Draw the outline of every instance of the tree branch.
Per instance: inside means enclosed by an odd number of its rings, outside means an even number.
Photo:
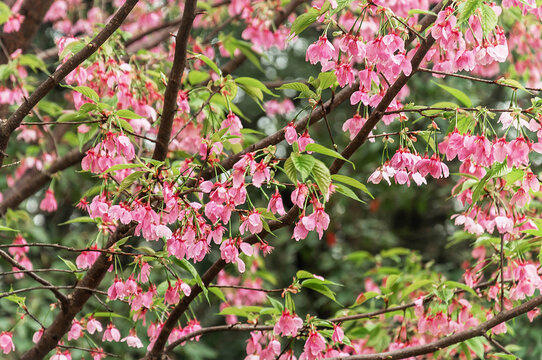
[[[156,144],[153,155],[153,159],[158,160],[164,160],[167,155],[169,142],[171,135],[173,121],[177,108],[177,101],[182,77],[186,63],[188,39],[195,15],[197,0],[187,0],[185,4],[183,15],[176,38],[176,45],[174,59],[171,71],[169,76],[164,98],[164,102],[159,130],[157,135]]]
[[[98,50],[98,49],[120,26],[139,0],[127,0],[119,9],[99,34],[88,44],[81,50],[56,70],[48,79],[41,83],[28,99],[26,99],[23,103],[7,120],[2,122],[0,126],[0,166],[3,162],[10,135],[20,124],[25,117],[39,101],[45,97],[55,86],[85,60]],[[33,0],[29,2],[35,3]]]
[[[432,343],[410,347],[394,351],[385,352],[374,354],[368,354],[329,358],[329,360],[390,360],[401,359],[433,353],[447,347],[467,340],[475,337],[482,336],[489,330],[498,325],[528,312],[541,305],[542,305],[542,294],[512,309],[501,312],[491,319],[472,328],[443,338]]]
[[[28,276],[35,280],[37,282],[47,287],[50,287],[51,290],[60,303],[62,311],[66,313],[68,305],[68,300],[64,294],[63,294],[48,281],[31,271],[27,269],[22,265],[10,256],[9,254],[2,250],[0,250],[0,257],[4,258],[5,260],[13,266],[21,270],[28,271]]]

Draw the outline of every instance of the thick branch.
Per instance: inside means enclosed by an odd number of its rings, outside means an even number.
[[[542,305],[542,294],[510,310],[501,312],[491,319],[475,327],[443,338],[437,341],[428,344],[410,347],[394,351],[385,352],[376,354],[368,354],[329,358],[329,360],[390,360],[401,359],[428,354],[435,352],[450,346],[467,340],[475,337],[482,336],[489,330],[498,325],[528,312],[541,305]]]
[[[159,131],[157,136],[155,149],[153,155],[153,159],[160,160],[164,160],[167,156],[169,140],[171,136],[172,126],[174,117],[177,110],[177,102],[178,94],[186,62],[188,39],[195,15],[197,0],[187,0],[185,4],[182,20],[177,33],[174,59],[171,71],[168,80],[167,86],[164,97],[164,103]]]
[[[30,169],[17,181],[17,185],[8,189],[4,194],[3,200],[0,204],[0,215],[4,215],[8,208],[15,208],[23,201],[34,194],[51,180],[51,176],[57,172],[61,171],[78,163],[82,160],[85,155],[84,152],[75,149],[64,156],[54,161],[49,168],[43,171],[39,171],[36,169]]]
[[[8,120],[1,124],[0,129],[0,165],[2,165],[10,135],[20,124],[24,118],[40,100],[44,98],[55,86],[85,60],[98,50],[98,49],[120,26],[139,0],[128,0],[119,9],[104,28],[92,41],[55,71],[48,79],[41,83],[28,99],[10,116]]]

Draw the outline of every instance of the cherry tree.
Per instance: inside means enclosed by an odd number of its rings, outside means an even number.
[[[508,321],[526,314],[532,322],[541,306],[539,180],[533,168],[542,149],[542,99],[536,96],[541,86],[542,7],[533,0],[484,1],[480,0],[382,0],[278,1],[116,0],[112,1],[44,0],[0,1],[0,118],[0,163],[2,170],[0,266],[2,270],[0,348],[4,356],[25,359],[117,358],[128,350],[145,359],[167,359],[192,342],[204,342],[210,332],[235,332],[249,359],[399,359],[429,356],[437,358],[516,358],[500,341],[507,341]],[[455,240],[472,240],[472,254],[459,278],[447,278],[407,249],[389,249],[378,254],[357,251],[346,257],[367,270],[360,295],[338,301],[341,290],[359,288],[358,284],[330,281],[331,274],[316,274],[299,268],[285,287],[273,288],[268,274],[282,269],[265,269],[266,255],[282,252],[280,237],[297,247],[311,236],[321,239],[330,226],[332,202],[343,197],[359,203],[372,198],[371,189],[390,186],[425,187],[443,179],[455,182],[451,194],[457,210],[450,220],[456,227]],[[285,53],[290,47],[303,47],[307,68],[318,76],[281,80],[261,67],[268,53]],[[421,76],[433,77],[445,100],[416,103],[408,85]],[[500,90],[492,108],[475,96],[445,83],[450,79]],[[300,298],[315,295],[334,305],[333,317],[318,316],[318,309],[295,310]],[[376,169],[351,159],[368,141],[379,147],[382,161]],[[265,134],[248,125],[255,119],[245,100],[280,125],[278,131]],[[68,211],[70,218],[61,224],[44,224],[50,213]],[[247,61],[262,71],[260,78],[247,76],[237,69]],[[222,325],[207,324],[195,315],[207,312],[219,313]],[[43,251],[55,253],[55,266],[41,255]],[[340,120],[334,113],[339,107],[350,115]],[[69,229],[72,235],[60,238],[61,229]],[[403,269],[392,272],[390,262]]]

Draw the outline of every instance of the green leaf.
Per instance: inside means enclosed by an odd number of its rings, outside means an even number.
[[[329,191],[329,187],[331,183],[331,177],[329,169],[322,161],[315,159],[314,165],[312,169],[312,174],[322,194],[326,197]]]
[[[333,86],[337,80],[337,78],[334,72],[330,71],[331,72],[320,73],[318,76],[319,84],[319,88],[323,90]]]
[[[84,41],[82,40],[78,40],[80,41],[74,41],[68,44],[64,49],[59,56],[59,59],[62,60],[67,56],[70,54],[74,54],[78,52],[83,49],[86,45]]]
[[[141,164],[135,164],[132,163],[128,164],[118,164],[113,166],[109,168],[105,171],[103,173],[105,174],[113,172],[119,170],[135,168],[145,168],[145,166]]]
[[[311,173],[316,161],[316,159],[310,155],[299,155],[292,153],[290,157],[294,166],[296,170],[300,172],[302,181],[305,181],[306,179]]]
[[[291,35],[294,36],[298,35],[302,32],[309,26],[315,22],[319,15],[319,11],[312,7],[309,11],[297,17],[292,25],[291,30]]]
[[[35,73],[38,69],[47,72],[47,68],[44,62],[34,54],[24,54],[20,56],[19,56],[18,60],[20,65],[30,67]]]
[[[519,89],[520,89],[532,95],[532,94],[533,93],[528,90],[520,83],[516,80],[512,79],[499,79],[495,81],[497,82],[495,83],[510,86]]]
[[[518,357],[514,355],[510,354],[505,354],[507,353],[498,352],[500,353],[491,353],[492,356],[498,356],[496,357],[508,360],[514,360],[518,359]]]
[[[472,107],[472,102],[468,96],[460,90],[432,81],[435,84],[452,95],[464,105],[467,107]]]
[[[250,312],[251,313],[259,313],[262,309],[262,307],[258,306],[245,306],[239,307],[232,306],[224,308],[222,311],[220,311],[219,315],[233,315],[237,316],[248,317]]]
[[[461,107],[457,104],[452,102],[438,102],[436,103],[431,105],[430,107],[435,108],[448,108],[455,109]],[[430,117],[439,115],[445,112],[447,110],[424,110],[426,111],[422,111],[422,115]],[[456,111],[454,110],[449,110],[452,111]]]
[[[210,303],[208,296],[208,290],[206,286],[204,284],[200,276],[194,266],[185,259],[175,259],[174,262],[189,272],[193,277],[202,290],[208,302]]]
[[[116,112],[117,116],[127,119],[137,119],[146,118],[143,116],[139,115],[132,111],[127,109],[121,109]]]
[[[492,175],[492,169],[490,169],[482,179],[481,179],[476,187],[473,192],[472,197],[472,204],[475,204],[478,200],[484,187],[489,179]]]
[[[498,18],[496,14],[492,8],[486,4],[482,4],[481,11],[481,25],[484,35],[486,35],[490,33],[495,28],[497,24]]]
[[[207,289],[221,300],[221,301],[226,302],[227,300],[225,296],[221,290],[220,288],[214,287],[210,287]]]
[[[275,94],[270,90],[260,81],[256,79],[248,77],[239,77],[235,79],[236,83],[244,85],[249,87],[256,88],[271,96],[277,97],[279,96]]]
[[[367,301],[380,295],[379,293],[373,291],[369,291],[362,294],[357,298],[355,304],[354,304],[350,307],[355,307],[360,305]]]
[[[22,297],[17,295],[18,294],[11,294],[13,295],[5,296],[4,299],[16,303],[21,308],[25,306],[25,301],[26,297]]]
[[[11,11],[10,7],[5,4],[4,2],[0,2],[0,25],[4,24],[9,18],[11,15]]]
[[[94,102],[98,102],[99,101],[99,97],[97,93],[92,89],[86,86],[75,86],[77,87],[72,87],[72,89],[80,93],[90,99],[94,101]]]
[[[438,16],[435,12],[427,10],[417,9],[412,9],[407,13],[409,17],[415,15],[420,14],[427,15]]]
[[[345,8],[351,4],[354,0],[337,0],[336,3],[337,3],[337,7],[336,8],[331,10],[329,15],[333,15],[337,13]]]
[[[466,291],[473,295],[473,296],[478,297],[478,295],[475,290],[474,290],[470,287],[467,285],[459,282],[453,281],[446,281],[442,284],[451,288],[458,288]]]
[[[484,354],[484,345],[485,341],[484,339],[480,337],[475,337],[477,338],[472,338],[465,341],[465,342],[470,349],[477,355],[479,359],[485,359]]]
[[[65,259],[59,256],[58,256],[66,265],[71,271],[76,271],[78,270],[77,267],[72,261],[68,260]]]
[[[209,76],[208,72],[199,71],[195,70],[191,70],[188,74],[188,80],[191,85],[199,84],[200,83],[208,79],[210,77]]]
[[[309,87],[305,84],[300,82],[290,82],[292,83],[287,83],[280,86],[281,87],[275,88],[278,90],[283,90],[288,89],[295,90],[301,92],[312,92]]]
[[[97,221],[87,216],[84,217],[78,217],[67,221],[59,224],[57,225],[61,226],[66,225],[74,223],[94,223]]]
[[[91,313],[87,314],[87,317],[91,315],[95,318],[101,317],[114,318],[120,318],[130,320],[129,318],[119,314],[111,312],[94,312],[96,313]]]
[[[14,229],[11,228],[6,226],[0,225],[0,231],[5,231],[18,232],[18,230]]]
[[[284,305],[283,307],[282,303],[275,299],[269,296],[267,296],[267,298],[274,308],[280,311],[281,313],[284,309]]]
[[[120,194],[122,192],[129,187],[136,181],[141,178],[145,173],[146,175],[146,171],[136,171],[124,178],[120,184],[118,193],[119,192]]]
[[[473,15],[476,10],[483,2],[483,0],[467,0],[465,4],[460,11],[460,14],[458,20],[458,24],[460,24],[468,20],[471,15]]]
[[[350,186],[358,189],[362,191],[368,195],[373,199],[374,199],[373,195],[369,191],[366,186],[357,180],[348,176],[337,174],[331,175],[331,179],[335,181],[341,182]]]
[[[336,299],[334,294],[336,293],[331,290],[325,285],[313,282],[309,282],[305,281],[302,285],[303,287],[311,289],[318,292],[323,295],[329,298],[335,302],[339,304]]]
[[[311,273],[307,271],[303,270],[299,270],[298,272],[297,270],[296,277],[299,279],[314,278],[314,274]]]
[[[348,197],[359,202],[366,204],[366,202],[360,199],[355,193],[355,192],[345,185],[339,184],[335,184],[335,190],[339,193]]]
[[[406,299],[413,292],[421,288],[433,283],[433,281],[428,279],[421,279],[423,280],[418,280],[414,282],[410,285],[403,291],[403,295],[401,299]]]
[[[307,152],[314,152],[340,159],[351,164],[355,170],[355,166],[353,162],[349,160],[344,157],[339,153],[333,150],[319,144],[314,143],[310,143],[305,148]]]
[[[209,58],[206,56],[202,54],[199,54],[195,56],[206,64],[214,71],[221,76],[222,76],[222,73],[218,66]]]

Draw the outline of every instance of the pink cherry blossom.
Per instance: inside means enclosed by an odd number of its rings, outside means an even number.
[[[293,337],[297,336],[299,330],[303,325],[303,320],[294,313],[290,314],[289,310],[284,310],[279,320],[275,325],[273,330],[275,335],[287,336],[291,336]]]
[[[15,350],[15,346],[12,339],[13,334],[10,332],[3,332],[1,333],[0,334],[0,351],[1,349],[4,354],[9,354],[10,352]]]
[[[40,205],[40,209],[44,211],[51,212],[53,212],[57,210],[57,203],[55,198],[54,193],[51,189],[47,189],[45,194],[45,198],[41,201]]]
[[[102,341],[107,341],[111,342],[112,341],[119,342],[120,340],[120,333],[118,329],[111,323],[107,326],[107,327],[103,334]]]

